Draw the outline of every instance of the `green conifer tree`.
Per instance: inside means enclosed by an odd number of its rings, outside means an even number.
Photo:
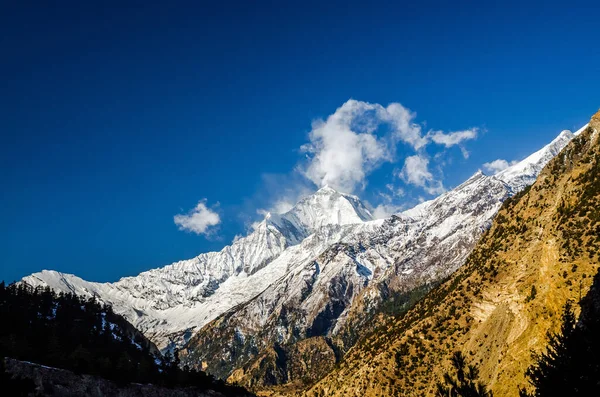
[[[452,366],[456,374],[452,376],[450,373],[446,373],[443,378],[443,382],[437,382],[438,397],[493,397],[492,393],[488,391],[485,385],[478,380],[479,373],[478,368],[474,365],[468,365],[464,356],[461,352],[457,351],[453,355],[451,360]]]

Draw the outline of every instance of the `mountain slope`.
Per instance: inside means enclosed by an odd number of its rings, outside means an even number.
[[[308,396],[335,396],[352,395],[369,396],[390,395],[419,396],[435,394],[435,382],[449,366],[449,358],[453,351],[461,350],[469,361],[479,366],[483,380],[492,388],[495,396],[518,396],[518,386],[525,386],[524,373],[531,361],[530,351],[544,349],[546,332],[558,328],[563,305],[569,298],[577,302],[588,290],[598,269],[600,246],[600,147],[599,141],[600,111],[582,132],[546,166],[533,186],[506,202],[494,221],[492,228],[482,237],[465,264],[443,284],[432,291],[404,315],[384,320],[376,332],[360,341],[346,356],[341,364],[304,394]]]
[[[115,283],[101,283],[89,282],[73,275],[47,270],[23,278],[23,282],[32,286],[48,286],[57,291],[71,292],[88,297],[95,296],[102,302],[111,304],[116,312],[123,315],[162,349],[171,345],[181,345],[193,334],[193,330],[204,325],[225,311],[252,298],[285,274],[289,267],[294,265],[296,258],[320,253],[323,247],[334,242],[350,230],[345,225],[360,224],[372,218],[369,212],[356,197],[339,193],[325,186],[314,194],[302,200],[286,214],[268,214],[252,233],[217,252],[202,254],[190,260],[181,261],[165,267],[144,272],[137,276],[124,278]],[[335,233],[325,235],[316,242],[304,241],[316,231],[329,225],[343,226]]]
[[[335,343],[340,350],[353,344],[355,336],[347,333],[360,327],[369,314],[395,291],[408,291],[447,276],[461,265],[472,246],[509,193],[505,184],[495,178],[478,173],[462,185],[429,204],[428,215],[420,218],[401,214],[379,223],[373,222],[353,227],[333,245],[316,244],[328,247],[316,255],[308,256],[277,282],[272,284],[255,298],[232,309],[201,330],[186,346],[188,364],[205,362],[207,371],[225,378],[235,368],[262,351],[276,345],[286,345],[316,336],[316,344],[322,343],[320,337],[341,337]],[[318,240],[321,236],[339,233],[337,225],[317,232],[307,240]],[[265,373],[257,377],[265,377],[266,383],[288,381],[286,374],[280,377]],[[336,346],[329,346],[332,353]],[[347,325],[348,316],[352,318]]]
[[[564,130],[556,139],[544,148],[502,174],[503,181],[496,176],[486,176],[478,172],[461,185],[437,198],[391,218],[380,224],[368,223],[357,227],[317,256],[308,258],[252,300],[233,308],[199,331],[186,346],[186,363],[199,366],[220,377],[231,376],[230,380],[258,389],[288,382],[312,382],[331,368],[359,337],[370,329],[372,317],[394,298],[401,300],[412,294],[411,300],[417,299],[414,290],[422,294],[435,283],[451,274],[462,265],[483,231],[487,229],[503,201],[518,190],[527,181],[533,181],[545,164],[569,142],[573,135]],[[312,349],[325,356],[317,365],[310,356],[304,356],[307,361],[298,366],[298,350],[305,350],[312,344]],[[323,229],[312,237],[318,238]]]

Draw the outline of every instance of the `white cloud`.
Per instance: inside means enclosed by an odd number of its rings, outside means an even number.
[[[348,101],[325,121],[320,120],[313,122],[313,127],[309,135],[310,143],[302,146],[301,150],[308,154],[309,161],[307,167],[302,170],[305,176],[319,186],[329,185],[345,192],[353,192],[359,184],[364,186],[366,175],[382,162],[391,158],[389,151],[385,143],[372,133],[372,119],[356,120],[363,123],[358,129],[366,132],[357,132],[352,129],[352,123],[362,115],[366,115],[368,111],[373,109],[371,105],[354,101]]]
[[[490,173],[494,174],[504,170],[505,169],[517,163],[517,161],[513,161],[509,162],[506,160],[502,159],[498,159],[491,162],[485,163],[483,165],[484,169]]]
[[[404,205],[387,204],[383,203],[372,209],[372,214],[375,219],[387,219],[392,215],[396,214],[404,209]]]
[[[452,146],[457,145],[466,140],[471,140],[476,138],[479,130],[476,128],[466,130],[447,133],[445,133],[442,131],[430,131],[427,135],[431,140],[437,144],[443,145],[447,148]]]
[[[296,202],[287,198],[283,198],[275,202],[271,209],[271,212],[277,214],[282,214],[287,212],[292,209]]]
[[[404,142],[415,150],[419,150],[427,144],[427,139],[423,136],[421,126],[413,122],[416,114],[405,108],[400,103],[393,103],[385,107],[375,104],[350,99],[325,120],[314,121],[309,137],[310,142],[302,146],[301,150],[307,154],[307,162],[298,168],[306,177],[319,186],[329,185],[339,190],[350,193],[365,186],[368,174],[383,163],[394,160],[397,142]],[[377,129],[387,127],[386,133],[377,135]]]
[[[404,166],[400,173],[400,177],[407,183],[422,187],[429,181],[433,179],[433,175],[429,172],[428,167],[429,160],[423,156],[417,155],[406,157]]]
[[[221,223],[220,215],[217,212],[210,209],[206,205],[206,199],[204,199],[199,201],[195,208],[190,211],[186,214],[179,214],[174,216],[174,223],[178,225],[179,229],[197,234],[202,234],[206,236],[210,235],[214,227]]]
[[[411,145],[416,150],[418,150],[425,146],[428,142],[427,138],[422,136],[422,127],[413,121],[416,117],[416,113],[412,112],[398,103],[391,103],[384,110],[382,106],[380,111],[382,119],[389,121],[395,127],[394,134],[395,137],[400,140]]]
[[[378,196],[379,196],[381,203],[370,210],[375,219],[384,219],[405,209],[406,209],[406,203],[398,203],[398,199],[402,198],[406,193],[402,188],[394,186],[394,185],[390,183],[385,186],[388,192],[379,192]]]
[[[405,182],[424,188],[428,194],[437,194],[445,190],[441,182],[436,180],[427,168],[428,159],[422,156],[425,147],[432,142],[446,147],[459,146],[464,157],[468,159],[469,153],[461,143],[474,139],[478,136],[479,129],[474,128],[446,133],[440,130],[424,132],[423,127],[415,122],[416,113],[398,103],[392,103],[387,106],[354,100],[348,100],[325,120],[314,120],[309,136],[309,142],[301,147],[301,151],[306,154],[306,161],[298,166],[297,170],[316,185],[320,186],[329,185],[340,191],[352,193],[365,187],[370,173],[386,162],[396,161],[396,146],[401,142],[409,146],[417,154],[411,160],[407,159],[409,167],[421,166],[419,170],[415,169],[409,174],[408,169],[402,174]],[[416,163],[418,157],[420,164]]]
[[[422,155],[413,155],[415,156],[410,156],[405,159],[404,167],[402,169],[399,174],[400,178],[405,182],[422,188],[429,194],[434,195],[443,193],[445,190],[441,181],[436,180],[433,174],[430,172],[428,167],[429,163],[429,159]]]

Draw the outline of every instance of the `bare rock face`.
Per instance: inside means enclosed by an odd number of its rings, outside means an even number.
[[[35,389],[32,395],[39,396],[74,397],[86,396],[91,397],[224,397],[226,395],[212,391],[205,391],[201,392],[194,388],[180,389],[171,389],[150,385],[133,384],[119,385],[114,382],[101,378],[89,375],[79,375],[69,371],[6,358],[5,360],[7,372],[13,375],[34,381]]]

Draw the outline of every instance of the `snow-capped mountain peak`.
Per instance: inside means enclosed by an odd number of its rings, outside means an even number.
[[[544,166],[566,146],[575,136],[571,131],[563,130],[552,142],[537,151],[518,163],[495,174],[494,176],[504,182],[514,191],[519,191],[533,183]]]
[[[313,194],[303,198],[291,209],[287,212],[279,215],[273,214],[268,214],[265,220],[274,225],[286,235],[293,227],[295,236],[306,237],[322,227],[328,225],[345,225],[362,223],[374,219],[369,211],[363,204],[358,197],[352,195],[341,193],[337,191],[329,186],[324,186]]]
[[[589,125],[589,123],[586,124],[578,130],[576,132],[572,133],[576,136],[580,135],[583,131],[587,129]]]
[[[284,274],[289,264],[300,258],[322,252],[330,243],[338,241],[344,233],[341,228],[361,225],[373,217],[357,197],[341,193],[330,187],[323,187],[316,192],[300,200],[294,207],[284,214],[267,213],[264,219],[246,236],[238,239],[218,252],[203,253],[192,259],[180,261],[164,267],[147,271],[133,277],[126,277],[115,283],[98,283],[88,282],[72,275],[51,271],[43,271],[24,278],[23,282],[34,286],[47,285],[56,290],[68,291],[87,296],[96,296],[102,301],[112,304],[117,312],[123,315],[162,347],[167,346],[170,338],[179,338],[181,333],[205,324],[226,310],[254,296]],[[325,228],[324,237],[313,238],[314,242],[310,242],[310,236],[316,233]],[[280,259],[286,251],[294,250]]]

